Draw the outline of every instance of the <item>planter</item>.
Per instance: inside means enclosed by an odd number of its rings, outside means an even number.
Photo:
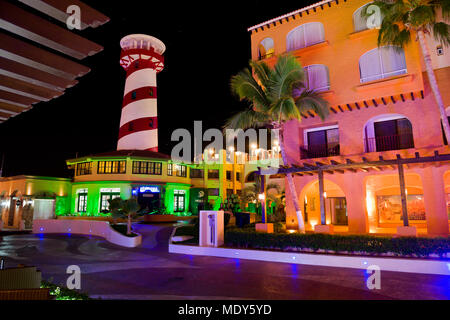
[[[33,224],[33,234],[73,234],[93,236],[97,236],[106,239],[107,241],[120,246],[131,248],[139,246],[142,242],[142,236],[140,235],[133,237],[128,237],[112,229],[109,223],[105,221],[82,220],[74,219],[71,220],[65,219],[59,220],[35,220]]]
[[[111,228],[110,227],[110,232],[108,237],[107,240],[112,243],[121,246],[130,248],[134,248],[137,247],[142,244],[142,235],[139,234],[135,232],[132,233],[137,234],[137,236],[133,237],[129,237],[122,234],[118,232]]]

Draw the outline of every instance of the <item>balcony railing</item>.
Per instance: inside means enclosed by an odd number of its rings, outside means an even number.
[[[389,136],[381,136],[370,138],[365,138],[365,144],[366,152],[378,152],[414,148],[414,141],[413,136],[410,132],[406,134],[402,134]]]
[[[300,153],[301,159],[308,159],[319,158],[328,157],[339,156],[340,154],[340,146],[338,143],[338,145],[331,147],[327,145],[311,145],[300,147]]]

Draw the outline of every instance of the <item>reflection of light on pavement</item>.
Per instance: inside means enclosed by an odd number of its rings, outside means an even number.
[[[293,275],[297,275],[298,273],[298,265],[296,264],[291,264],[291,270]]]

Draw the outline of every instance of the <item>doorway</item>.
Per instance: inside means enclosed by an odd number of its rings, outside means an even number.
[[[327,198],[326,201],[327,217],[329,217],[332,224],[339,226],[348,226],[347,203],[345,197],[337,197],[333,198]]]

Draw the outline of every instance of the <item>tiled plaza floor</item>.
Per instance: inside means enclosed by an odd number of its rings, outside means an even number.
[[[144,242],[141,247],[133,249],[122,248],[109,243],[102,239],[71,235],[16,235],[0,236],[0,257],[5,257],[7,268],[21,264],[38,266],[42,272],[44,279],[53,278],[54,283],[65,283],[68,276],[65,271],[69,265],[78,265],[82,270],[81,289],[94,297],[101,297],[105,299],[450,299],[450,276],[440,276],[385,272],[381,272],[381,290],[370,291],[366,287],[366,274],[363,270],[345,269],[251,261],[247,260],[188,256],[168,253],[168,241],[172,228],[168,225],[137,225],[133,228],[144,236]]]

